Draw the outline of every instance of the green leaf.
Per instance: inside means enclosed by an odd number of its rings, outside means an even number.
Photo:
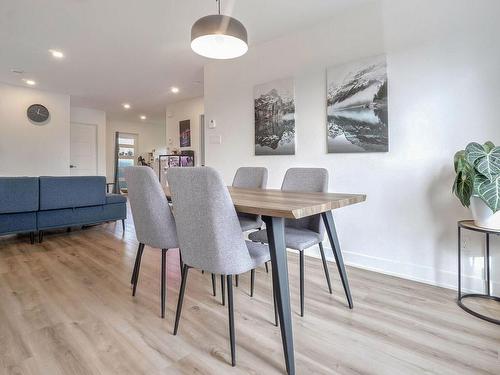
[[[485,149],[480,144],[475,142],[472,142],[467,145],[465,150],[466,154],[466,157],[469,162],[470,163],[474,165],[477,160],[484,157],[486,153]]]
[[[455,172],[457,173],[462,170],[463,170],[464,166],[464,163],[467,163],[466,159],[466,155],[465,150],[461,150],[456,153],[454,157],[454,164]]]
[[[491,141],[487,141],[483,146],[484,150],[489,153],[491,150],[495,148],[495,146]]]
[[[472,194],[473,190],[473,178],[471,173],[467,173],[466,170],[458,173],[455,179],[453,186],[453,191],[464,207],[469,207],[470,203],[470,198]]]
[[[492,181],[483,175],[476,175],[474,181],[474,188],[475,192],[494,213],[500,210],[500,176],[498,176]]]
[[[468,145],[465,150],[466,156],[467,161],[476,168],[478,172],[486,177],[492,182],[500,173],[500,147],[494,147],[490,149],[491,143],[487,143],[484,147],[477,143],[473,142]]]

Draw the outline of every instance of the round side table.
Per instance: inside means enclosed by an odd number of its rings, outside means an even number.
[[[500,298],[491,295],[490,284],[490,262],[489,258],[490,252],[490,234],[496,235],[500,235],[500,230],[495,230],[476,226],[473,220],[466,220],[457,222],[458,232],[458,293],[457,304],[465,311],[479,318],[495,324],[500,325],[500,320],[483,315],[471,309],[463,304],[462,300],[466,298],[476,298],[492,300],[500,302]],[[461,230],[463,229],[477,232],[484,233],[486,237],[485,258],[486,284],[486,294],[481,294],[474,293],[468,294],[461,294]]]

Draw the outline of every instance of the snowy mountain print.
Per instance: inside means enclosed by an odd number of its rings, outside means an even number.
[[[255,132],[255,155],[291,155],[295,154],[295,113],[294,84],[293,79],[284,79],[256,86],[254,90]]]
[[[360,61],[330,68],[327,72],[327,129],[328,139],[327,144],[329,153],[367,152],[388,152],[388,114],[387,91],[387,73],[385,56],[378,56]]]

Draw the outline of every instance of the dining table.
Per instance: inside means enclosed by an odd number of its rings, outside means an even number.
[[[280,326],[286,369],[287,373],[291,375],[295,374],[294,343],[293,339],[287,259],[287,255],[285,243],[285,225],[286,219],[300,219],[315,215],[321,215],[334,256],[349,308],[353,309],[353,302],[349,286],[348,278],[343,259],[332,211],[337,209],[366,201],[366,194],[328,193],[282,191],[277,189],[252,189],[228,187],[236,212],[261,215],[266,227],[272,267],[272,275]],[[168,186],[164,188],[167,198],[172,197]]]

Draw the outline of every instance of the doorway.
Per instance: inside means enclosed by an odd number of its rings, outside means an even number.
[[[97,175],[97,125],[93,124],[71,123],[70,132],[70,176],[88,176]]]

